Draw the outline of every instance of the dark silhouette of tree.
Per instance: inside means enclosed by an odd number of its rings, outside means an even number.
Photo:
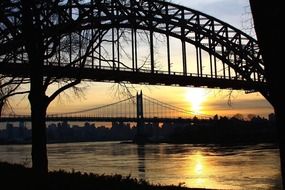
[[[244,116],[242,114],[238,113],[236,114],[231,118],[233,118],[239,120],[244,120]]]
[[[0,2],[1,7],[0,12],[1,17],[0,34],[6,35],[1,38],[0,45],[0,55],[3,62],[12,60],[16,63],[28,63],[30,70],[29,78],[30,82],[29,100],[31,106],[32,128],[32,163],[34,171],[39,174],[46,174],[48,170],[48,164],[46,142],[46,131],[45,118],[48,106],[51,102],[63,92],[72,88],[76,95],[83,90],[76,86],[82,81],[80,76],[70,79],[66,79],[60,76],[56,77],[50,77],[45,75],[45,66],[75,67],[79,70],[84,67],[91,67],[96,59],[109,65],[124,64],[117,59],[117,60],[101,45],[112,44],[114,49],[114,43],[119,44],[120,39],[127,40],[124,35],[124,31],[112,28],[100,28],[100,25],[95,20],[92,26],[81,25],[82,20],[91,18],[96,14],[100,14],[92,9],[81,11],[73,7],[80,7],[83,1],[63,0],[53,0],[49,1],[39,0],[5,0]],[[54,87],[56,84],[58,88],[51,93],[49,87]],[[128,87],[123,82],[119,86]],[[97,1],[93,0],[92,3],[97,3]],[[125,92],[129,93],[128,88]],[[116,30],[116,39],[114,36]]]
[[[48,1],[34,0],[32,1],[21,1],[22,10],[24,45],[28,55],[28,60],[31,67],[30,77],[31,81],[29,99],[31,105],[32,125],[32,140],[33,144],[32,149],[32,157],[33,169],[40,174],[46,174],[48,170],[48,165],[46,143],[46,131],[45,118],[48,105],[60,94],[73,86],[75,91],[79,89],[74,86],[81,82],[81,78],[69,79],[56,78],[48,77],[44,77],[44,72],[43,68],[46,63],[51,64],[64,62],[68,59],[69,63],[65,65],[67,67],[77,65],[78,68],[84,67],[88,57],[96,47],[94,47],[94,43],[104,36],[108,30],[91,32],[84,32],[76,31],[73,33],[67,33],[57,34],[48,38],[44,36],[47,29],[56,30],[55,27],[61,27],[64,23],[59,23],[56,10],[60,3],[64,1]],[[49,95],[46,93],[49,86],[55,83],[58,83],[59,88]],[[69,11],[72,11],[72,5],[77,2],[68,1],[67,3]],[[75,19],[71,18],[70,24],[72,24],[80,19],[80,14],[79,17]],[[96,43],[98,48],[100,43]],[[60,50],[61,54],[57,54]]]
[[[283,17],[284,13],[282,3],[281,1],[271,1],[273,2],[254,0],[250,0],[250,3],[254,21],[254,25],[264,61],[266,79],[268,83],[268,90],[262,93],[272,105],[274,109],[276,118],[276,124],[278,129],[281,164],[281,168],[283,180],[283,187],[285,187],[285,122],[285,104],[284,95],[281,91],[282,87],[282,81],[284,81],[284,77],[280,71],[282,63],[284,60],[283,54],[284,48],[283,49],[284,34],[282,29],[280,29],[280,24],[284,22]]]

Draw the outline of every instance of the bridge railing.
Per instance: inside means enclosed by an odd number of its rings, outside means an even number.
[[[190,77],[209,78],[224,79],[228,80],[247,81],[247,79],[243,78],[241,75],[237,76],[218,75],[210,74],[204,74],[192,73],[186,72],[188,73],[176,71],[166,71],[155,69],[153,73],[150,69],[141,68],[137,69],[126,67],[121,67],[123,66],[117,67],[109,66],[97,65],[91,64],[87,64],[83,66],[87,69],[101,70],[99,71],[105,70],[109,71],[116,70],[114,71],[133,72],[150,74],[154,74],[180,76]],[[50,63],[50,62],[45,64],[48,66],[52,66],[57,67],[56,64]],[[77,68],[77,66],[75,65],[71,67],[73,67]],[[255,82],[261,82],[257,80],[256,80]],[[64,67],[62,66],[57,66],[60,67]],[[80,68],[79,65],[78,68]]]

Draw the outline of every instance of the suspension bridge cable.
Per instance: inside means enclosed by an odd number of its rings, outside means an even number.
[[[95,107],[83,110],[75,111],[71,112],[59,113],[55,114],[51,114],[52,116],[57,115],[66,115],[77,114],[87,112],[101,109],[110,107],[111,106],[112,106],[128,101],[136,97],[134,96],[131,97],[111,104],[110,104],[98,107]]]
[[[152,101],[154,103],[155,103],[154,101],[159,102],[161,106],[165,107],[166,108],[171,109],[178,112],[183,113],[195,115],[196,115],[198,114],[192,111],[188,110],[175,106],[172,105],[161,101],[153,98],[146,95],[142,95],[145,97],[147,97],[145,98],[150,100],[148,101]],[[212,115],[204,114],[199,113],[199,116],[208,117],[213,117]]]

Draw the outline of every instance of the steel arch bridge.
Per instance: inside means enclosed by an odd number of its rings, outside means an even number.
[[[159,0],[93,0],[79,1],[75,0],[59,1],[54,0],[43,3],[38,10],[39,14],[38,20],[41,25],[37,26],[45,47],[44,66],[44,75],[49,77],[62,78],[76,78],[95,81],[124,82],[150,84],[190,86],[205,86],[211,88],[238,89],[258,91],[264,94],[268,91],[264,65],[259,46],[256,40],[243,32],[230,25],[211,16],[189,8]],[[9,76],[30,77],[30,67],[27,53],[25,49],[25,37],[21,30],[23,21],[20,1],[2,1],[0,12],[0,73]],[[157,51],[163,49],[162,57],[158,55]]]

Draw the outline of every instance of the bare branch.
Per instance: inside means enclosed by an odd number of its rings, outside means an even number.
[[[228,98],[227,102],[228,106],[232,106],[233,90],[230,90],[227,96],[228,96]]]
[[[76,81],[71,82],[55,91],[48,99],[48,104],[54,100],[58,95],[69,88],[70,88],[80,83],[82,81],[79,79],[74,80]]]
[[[30,91],[18,91],[20,92],[16,92],[10,93],[0,97],[0,102],[1,102],[8,99],[8,98],[13,96],[18,95],[28,94]]]
[[[9,98],[16,95],[20,95],[29,93],[29,91],[27,90],[20,90],[20,86],[29,82],[29,80],[24,78],[8,77],[4,75],[1,75],[0,78],[0,105],[1,103],[0,110],[1,114],[3,110],[3,109],[7,109],[8,107],[12,109],[11,104],[10,106]]]
[[[134,93],[138,91],[135,87],[134,85],[125,83],[126,82],[119,82],[121,83],[116,83],[112,85],[111,89],[115,97],[118,97],[120,99],[128,97],[132,97]]]

